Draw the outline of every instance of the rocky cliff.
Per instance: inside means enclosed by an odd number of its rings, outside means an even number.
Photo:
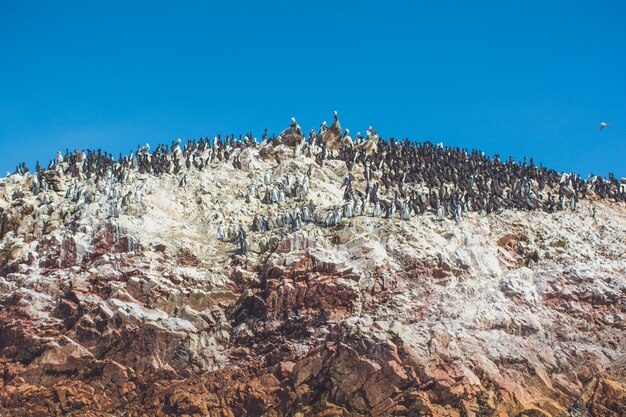
[[[61,160],[46,173],[48,192],[32,192],[36,175],[19,173],[0,180],[2,231],[0,255],[0,415],[13,416],[524,416],[624,416],[626,403],[626,205],[589,194],[575,208],[552,212],[501,209],[488,214],[468,210],[458,219],[428,211],[406,219],[371,215],[372,206],[323,228],[316,220],[276,224],[277,215],[310,204],[310,217],[343,204],[347,163],[331,157],[319,164],[314,156],[279,144],[269,151],[252,147],[233,150],[228,160],[157,175],[131,169],[121,182],[67,175],[69,165]],[[271,182],[299,180],[308,175],[306,196],[288,196],[276,203],[265,202],[261,191]],[[267,227],[253,227],[261,214],[272,223]],[[359,187],[363,172],[356,166],[354,188]]]

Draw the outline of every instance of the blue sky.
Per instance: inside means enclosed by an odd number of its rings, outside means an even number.
[[[0,164],[1,171],[13,170],[17,162],[49,161],[58,149],[102,148],[118,155],[146,142],[153,144],[222,133],[254,131],[259,137],[264,127],[278,134],[294,115],[305,131],[331,118],[333,109],[339,111],[343,127],[363,132],[372,124],[382,136],[439,142],[522,158],[524,154],[559,170],[626,177],[626,1],[427,2],[415,1],[355,2],[234,2],[116,2],[49,2],[0,0]],[[612,125],[599,134],[598,125],[603,120]]]

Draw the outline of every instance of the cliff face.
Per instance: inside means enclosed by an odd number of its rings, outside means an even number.
[[[154,176],[133,171],[124,182],[113,186],[101,180],[73,179],[51,173],[48,197],[31,193],[32,175],[14,175],[0,181],[0,207],[3,211],[3,234],[0,250],[0,415],[21,416],[75,415],[326,416],[336,415],[481,416],[622,416],[626,406],[626,207],[606,200],[595,201],[595,219],[589,213],[590,200],[581,201],[576,209],[552,213],[506,210],[488,215],[468,212],[458,222],[428,213],[407,220],[360,215],[329,228],[303,221],[300,229],[274,227],[271,231],[248,231],[256,213],[273,220],[278,212],[303,206],[304,199],[293,197],[280,204],[266,204],[250,192],[250,184],[262,191],[267,170],[272,180],[303,177],[312,166],[307,200],[321,210],[342,205],[346,163],[332,159],[320,166],[307,155],[292,156],[288,149],[274,149],[281,157],[260,158],[257,150],[247,149],[237,156],[240,167],[224,161],[187,174]],[[246,231],[244,251],[232,240],[240,223]],[[219,241],[220,223],[227,236]],[[71,198],[81,188],[80,199]]]

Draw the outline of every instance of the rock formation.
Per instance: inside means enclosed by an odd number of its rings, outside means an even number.
[[[342,135],[342,128],[340,123],[337,117],[336,117],[333,123],[330,127],[319,134],[319,142],[326,145],[329,149],[334,150],[338,150],[341,141]]]
[[[133,170],[115,188],[101,179],[68,177],[57,173],[70,168],[62,163],[46,174],[50,190],[45,194],[32,192],[34,174],[14,174],[0,181],[2,225],[0,248],[0,416],[500,416],[624,416],[626,405],[626,205],[591,195],[576,208],[556,212],[503,210],[486,215],[467,211],[459,221],[428,212],[407,220],[366,215],[344,219],[332,228],[304,221],[299,229],[275,227],[269,232],[249,229],[257,213],[273,219],[282,209],[292,209],[309,200],[319,209],[341,206],[345,190],[339,187],[348,170],[345,162],[331,158],[321,165],[312,157],[277,143],[274,150],[281,158],[261,158],[257,148],[231,149],[230,159],[159,176]],[[261,196],[265,179],[301,178],[310,171],[308,196],[268,205]],[[239,223],[246,235],[235,243]],[[221,227],[227,237],[217,238]]]

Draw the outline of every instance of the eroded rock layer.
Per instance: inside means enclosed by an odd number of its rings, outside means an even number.
[[[276,227],[271,231],[247,231],[245,246],[216,236],[220,225],[251,225],[256,213],[273,219],[280,210],[303,205],[296,197],[274,205],[250,196],[250,185],[262,189],[268,173],[272,180],[311,173],[308,199],[320,209],[342,206],[344,190],[339,187],[348,170],[344,162],[333,159],[317,165],[314,157],[281,146],[264,153],[250,148],[237,156],[238,168],[227,162],[210,164],[203,170],[187,174],[154,176],[133,171],[114,191],[127,198],[122,209],[111,210],[111,190],[85,179],[57,178],[46,202],[31,192],[32,175],[13,175],[0,181],[0,204],[3,216],[0,287],[0,415],[15,416],[391,416],[622,416],[626,407],[626,206],[590,196],[575,209],[556,212],[504,210],[487,215],[465,212],[459,221],[427,212],[407,220],[363,214],[327,228],[305,221],[298,230]],[[84,184],[92,198],[72,201],[66,190]],[[595,217],[586,208],[595,206]]]

